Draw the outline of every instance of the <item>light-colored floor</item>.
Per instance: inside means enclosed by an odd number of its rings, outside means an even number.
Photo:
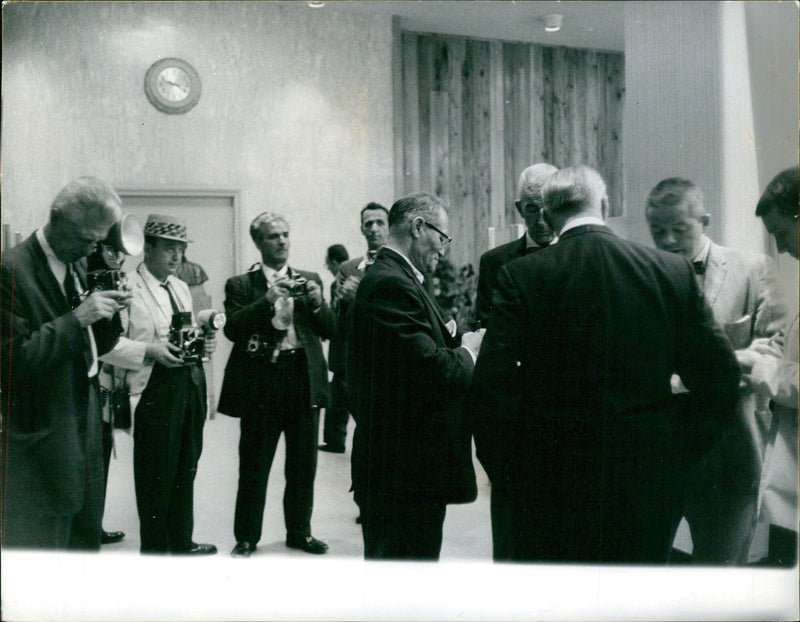
[[[205,422],[204,445],[195,484],[195,518],[194,541],[215,544],[219,550],[218,555],[228,555],[235,544],[233,521],[238,471],[239,420],[218,413]],[[363,545],[360,526],[354,522],[358,512],[350,491],[350,449],[353,425],[351,418],[345,454],[318,453],[318,460],[312,528],[313,535],[329,545],[328,557],[363,559]],[[133,439],[125,432],[115,431],[116,457],[111,459],[104,523],[104,529],[111,531],[123,530],[127,535],[121,543],[103,546],[102,553],[138,554],[140,541],[133,483],[132,455]],[[441,560],[491,560],[491,534],[488,479],[475,459],[479,488],[478,498],[474,503],[447,507]],[[281,437],[269,478],[262,539],[253,558],[268,556],[308,558],[308,554],[284,547],[285,534],[282,503],[284,484],[284,443]]]

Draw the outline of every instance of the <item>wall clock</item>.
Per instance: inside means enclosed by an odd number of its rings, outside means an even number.
[[[146,72],[144,83],[145,92],[148,99],[155,108],[167,114],[179,114],[187,112],[197,104],[201,93],[201,83],[199,75],[189,63],[177,58],[164,58],[154,63]]]

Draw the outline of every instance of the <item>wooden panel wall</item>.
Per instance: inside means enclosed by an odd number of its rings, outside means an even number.
[[[545,161],[560,167],[584,163],[598,169],[607,181],[613,216],[623,214],[622,185],[622,114],[624,91],[624,62],[622,54],[517,43],[476,40],[463,37],[402,33],[402,130],[395,139],[402,142],[401,186],[403,194],[420,190],[436,193],[450,203],[450,230],[455,240],[449,258],[458,265],[477,262],[478,256],[488,248],[488,226],[502,227],[521,221],[514,207],[517,181],[521,170],[533,163]]]

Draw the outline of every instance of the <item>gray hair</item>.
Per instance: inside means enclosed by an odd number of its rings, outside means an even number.
[[[389,225],[391,230],[396,230],[396,228],[410,221],[419,216],[426,218],[430,216],[438,218],[438,209],[446,211],[447,205],[445,201],[434,195],[422,192],[418,192],[403,197],[397,200],[392,206],[389,213]]]
[[[61,189],[53,201],[50,208],[50,223],[60,218],[83,221],[87,219],[96,220],[100,223],[113,223],[121,219],[122,202],[115,190],[107,183],[96,177],[86,176],[75,179]]]
[[[546,181],[542,190],[545,207],[552,213],[566,216],[578,213],[595,207],[599,207],[602,200],[607,197],[606,185],[601,176],[597,171],[587,166],[581,165],[580,166],[564,168],[552,174]]]
[[[524,196],[536,196],[541,197],[541,193],[545,182],[549,176],[558,171],[556,167],[547,163],[538,163],[525,168],[519,178],[517,189],[517,199],[521,199]]]
[[[255,219],[251,222],[250,229],[250,234],[252,239],[256,242],[258,242],[260,238],[262,228],[275,222],[284,222],[288,227],[288,221],[280,214],[268,212],[264,212],[255,217]]]
[[[671,177],[661,181],[650,191],[646,205],[647,210],[672,207],[687,201],[691,215],[698,219],[704,215],[703,193],[694,183],[687,179],[676,177]]]

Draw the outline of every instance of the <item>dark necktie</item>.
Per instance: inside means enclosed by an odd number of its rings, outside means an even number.
[[[66,273],[63,284],[66,297],[69,304],[72,309],[75,309],[81,302],[79,293],[76,286],[74,274],[72,270],[71,264],[67,264],[66,269]]]
[[[166,290],[168,294],[173,313],[178,314],[182,312],[168,284],[163,283],[159,285]]]
[[[700,275],[704,275],[706,268],[705,263],[702,261],[693,261],[692,264],[694,268],[695,274]]]

